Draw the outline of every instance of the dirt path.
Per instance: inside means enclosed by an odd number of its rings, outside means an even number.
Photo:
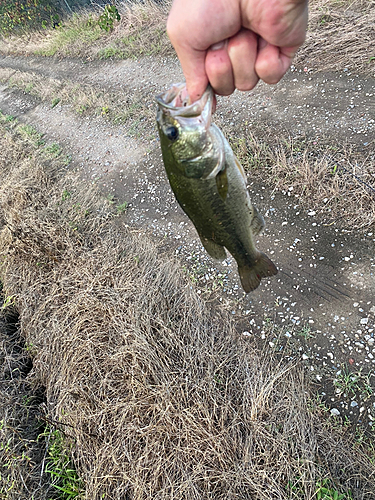
[[[67,106],[58,105],[52,108],[50,104],[3,84],[0,88],[0,109],[36,127],[48,140],[61,144],[72,157],[72,163],[89,182],[98,182],[106,194],[113,194],[119,203],[128,202],[128,222],[167,240],[176,253],[193,263],[192,272],[194,278],[211,287],[220,282],[223,286],[222,300],[229,296],[237,299],[236,308],[243,318],[241,325],[245,333],[255,334],[281,349],[289,342],[293,342],[318,381],[326,376],[331,377],[346,364],[356,371],[374,372],[375,364],[375,262],[374,253],[375,229],[350,233],[348,229],[326,224],[313,209],[305,210],[291,191],[284,195],[249,180],[250,197],[265,217],[267,227],[258,244],[259,248],[269,254],[281,270],[277,277],[261,284],[258,290],[246,296],[240,289],[236,269],[231,258],[219,265],[210,260],[204,252],[192,225],[176,203],[167,183],[155,130],[152,124],[146,124],[151,133],[139,139],[130,136],[127,127],[110,125],[103,117],[80,118]],[[308,68],[291,71],[276,87],[261,85],[248,94],[235,93],[231,98],[219,99],[218,115],[230,125],[253,121],[262,122],[276,131],[285,130],[295,135],[306,134],[317,141],[322,137],[329,138],[335,145],[347,143],[374,156],[375,116],[374,80],[361,78],[348,72],[340,74],[322,74]],[[0,61],[0,76],[9,69],[36,73],[47,78],[87,83],[97,88],[128,93],[147,89],[152,96],[183,77],[175,60],[144,59],[137,61],[90,63],[74,60],[55,60],[2,57]],[[339,401],[330,388],[331,404],[339,411],[367,419],[360,413],[361,405],[344,398]],[[270,318],[283,327],[281,338],[265,337]],[[371,398],[365,405],[369,418],[375,418],[375,403]]]

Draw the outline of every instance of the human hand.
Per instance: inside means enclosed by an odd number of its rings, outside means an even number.
[[[209,82],[217,94],[229,96],[236,88],[240,90],[252,90],[260,79],[269,84],[275,84],[280,80],[289,67],[296,51],[305,39],[307,23],[307,0],[174,0],[167,22],[167,32],[181,62],[191,102],[200,98]]]

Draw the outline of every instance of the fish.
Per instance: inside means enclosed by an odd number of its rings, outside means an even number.
[[[278,271],[274,263],[263,253],[256,248],[254,239],[263,229],[265,225],[264,219],[250,200],[245,172],[220,129],[211,121],[215,99],[213,89],[209,85],[200,99],[194,103],[190,102],[185,83],[173,84],[166,92],[156,97],[158,107],[156,116],[164,165],[171,188],[179,204],[194,225],[204,248],[213,259],[223,260],[227,257],[226,250],[233,256],[237,263],[239,275],[243,289],[247,293],[256,289],[263,278],[276,275]]]

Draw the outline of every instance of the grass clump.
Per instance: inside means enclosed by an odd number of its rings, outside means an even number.
[[[334,71],[346,69],[374,76],[375,72],[374,44],[375,34],[375,4],[373,0],[342,1],[338,0],[314,0],[309,3],[309,23],[306,42],[296,55],[296,64],[302,64],[319,71]]]
[[[264,127],[255,128],[253,124],[250,130],[244,125],[235,136],[232,129],[226,132],[235,153],[247,172],[250,172],[253,179],[258,178],[278,191],[297,197],[306,207],[318,207],[327,224],[346,224],[349,220],[351,229],[373,227],[375,219],[375,185],[374,180],[375,160],[359,151],[355,151],[343,146],[341,150],[337,147],[333,148],[329,140],[318,145],[305,137],[279,137],[271,136]],[[222,125],[224,130],[229,127]]]
[[[99,50],[97,56],[101,59],[113,58],[130,59],[135,59],[144,56],[165,55],[169,55],[173,52],[167,48],[168,46],[166,31],[165,27],[161,27],[155,26],[151,33],[146,31],[144,27],[134,27],[131,25],[128,29],[129,34],[118,39],[113,40],[111,45]]]
[[[95,42],[100,39],[103,33],[98,23],[98,17],[94,14],[80,14],[82,15],[73,14],[69,21],[64,24],[60,29],[54,31],[51,38],[45,46],[35,51],[36,55],[48,56],[59,55],[63,53],[68,56],[78,55],[80,54],[75,53],[85,46],[90,46]]]
[[[66,439],[60,430],[51,428],[47,426],[46,430],[38,437],[43,437],[48,442],[48,451],[46,461],[45,473],[51,477],[51,486],[60,492],[58,496],[59,500],[69,500],[83,498],[83,486],[82,482],[78,476],[71,459],[71,448],[67,449]]]

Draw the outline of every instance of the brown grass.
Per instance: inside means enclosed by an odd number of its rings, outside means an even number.
[[[297,53],[295,64],[302,64],[319,71],[338,71],[346,69],[360,73],[375,76],[375,68],[375,54],[374,44],[375,36],[375,0],[352,1],[352,2],[336,0],[312,0],[309,4],[309,27],[305,44]]]
[[[113,31],[107,33],[99,28],[97,22],[102,10],[100,9],[85,11],[66,20],[61,28],[55,30],[51,29],[38,32],[32,32],[22,36],[16,36],[0,39],[0,51],[6,54],[16,54],[21,55],[36,54],[48,56],[71,57],[79,57],[91,59],[105,59],[110,57],[123,59],[157,55],[162,56],[175,55],[166,33],[166,19],[171,2],[165,2],[158,4],[150,0],[142,3],[127,3],[117,4],[121,15],[121,22],[115,22]]]
[[[252,179],[257,178],[265,182],[275,190],[297,197],[305,207],[317,209],[328,224],[337,223],[349,229],[368,228],[375,224],[375,158],[370,153],[366,155],[361,151],[355,151],[344,145],[333,147],[331,140],[318,145],[303,137],[297,139],[276,137],[273,130],[272,135],[263,127],[256,129],[253,125],[250,131],[242,130],[237,134],[226,132],[227,136],[236,138],[231,140],[233,149]]]
[[[16,88],[37,97],[53,107],[57,105],[70,105],[74,111],[80,115],[93,114],[98,116],[100,115],[116,124],[127,124],[129,135],[136,135],[143,132],[146,124],[150,129],[150,124],[153,126],[155,116],[154,103],[150,98],[148,89],[135,90],[128,94],[118,91],[116,93],[94,87],[87,84],[82,84],[66,79],[62,80],[46,77],[33,72],[20,71],[7,68],[0,68],[0,81],[7,84],[9,88]]]
[[[60,174],[58,158],[40,161],[41,149],[2,118],[0,170],[2,179],[0,190],[0,252],[2,256],[0,274],[6,296],[15,296],[22,336],[34,349],[32,380],[45,386],[50,419],[60,423],[65,435],[75,444],[74,459],[79,473],[85,483],[87,499],[168,499],[250,499],[255,500],[313,498],[319,480],[327,478],[332,488],[344,493],[351,487],[355,500],[375,499],[374,470],[370,460],[340,429],[334,430],[309,397],[308,384],[299,365],[276,361],[270,352],[260,353],[244,338],[238,336],[226,312],[206,305],[172,257],[147,236],[126,228],[94,190],[83,185],[72,174]]]

